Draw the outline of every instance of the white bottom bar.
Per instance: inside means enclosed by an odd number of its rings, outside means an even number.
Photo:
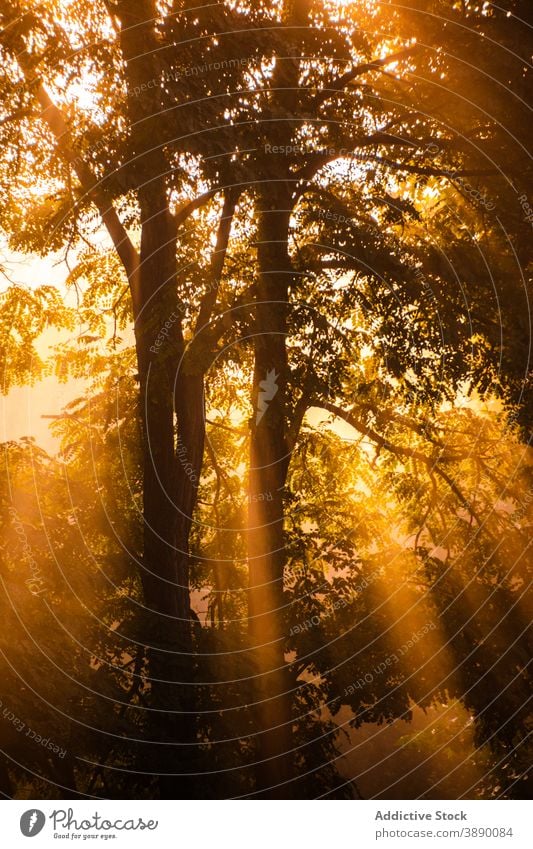
[[[1,847],[59,847],[66,844],[167,849],[214,846],[220,849],[355,849],[406,847],[410,849],[429,849],[433,847],[515,849],[532,849],[531,805],[526,801],[397,801],[280,801],[155,801],[151,800],[99,801],[17,801],[5,801],[0,805]]]

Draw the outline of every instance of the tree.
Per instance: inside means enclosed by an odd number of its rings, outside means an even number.
[[[144,542],[141,573],[146,604],[155,614],[148,636],[155,711],[171,710],[163,738],[194,751],[192,642],[189,591],[189,540],[205,441],[204,383],[230,344],[243,337],[243,363],[249,355],[248,337],[253,336],[248,534],[250,655],[256,667],[257,793],[286,794],[292,780],[290,674],[286,656],[287,625],[280,611],[285,605],[287,492],[291,453],[297,448],[305,413],[314,406],[343,411],[386,449],[390,446],[375,400],[411,405],[453,398],[465,377],[487,389],[495,383],[489,348],[496,327],[484,308],[491,274],[477,276],[476,253],[481,218],[475,208],[473,239],[463,238],[460,207],[431,215],[425,192],[466,194],[482,208],[477,180],[493,176],[508,141],[496,114],[487,116],[470,99],[441,92],[443,78],[464,87],[474,76],[482,108],[486,98],[487,28],[503,43],[514,43],[523,24],[494,10],[436,2],[438,16],[420,16],[420,3],[394,12],[360,5],[355,27],[351,9],[294,1],[271,9],[258,2],[240,10],[222,3],[199,11],[190,3],[164,5],[139,0],[89,8],[83,3],[71,8],[85,48],[81,51],[59,3],[3,5],[6,104],[4,171],[19,177],[3,222],[20,248],[48,250],[86,236],[89,208],[96,207],[128,280],[135,331],[143,441]],[[96,106],[64,116],[36,77],[36,68],[51,89],[93,78]],[[348,356],[363,353],[354,324],[372,337],[380,364],[370,382],[353,380]],[[16,236],[14,225],[25,216],[36,173],[52,192]],[[501,52],[500,83],[523,85],[524,62]],[[522,346],[507,350],[503,392],[518,382]],[[476,300],[473,327],[459,284],[467,283]],[[55,144],[34,128],[35,102]],[[16,157],[22,127],[29,132],[26,158]],[[212,251],[196,221],[214,225]],[[523,169],[519,135],[510,169]],[[511,261],[505,270],[506,292],[514,291]],[[446,225],[444,245],[433,238],[443,219]],[[474,50],[480,61],[474,73],[465,62]],[[438,476],[454,491],[454,480],[439,466]],[[158,765],[163,772],[174,772],[171,756]],[[161,790],[172,797],[177,787],[171,779]],[[194,758],[183,770],[196,772]]]
[[[49,235],[42,230],[50,225],[49,213],[57,216],[56,244],[67,238],[78,238],[78,199],[82,209],[94,203],[119,257],[129,284],[135,331],[144,440],[144,539],[141,571],[146,605],[153,613],[154,622],[147,635],[152,666],[154,709],[168,717],[170,726],[163,737],[193,746],[192,714],[186,698],[192,678],[188,575],[188,539],[196,495],[193,479],[198,477],[203,451],[203,393],[202,374],[183,365],[178,369],[185,350],[176,289],[176,228],[195,207],[188,203],[176,215],[171,212],[167,173],[170,167],[161,148],[153,149],[151,139],[157,97],[136,99],[135,88],[154,78],[156,58],[147,53],[137,59],[137,49],[156,39],[153,3],[117,4],[113,18],[119,21],[119,36],[112,46],[105,37],[93,54],[69,67],[71,44],[65,28],[60,27],[65,14],[60,5],[5,5],[2,10],[4,25],[3,48],[9,68],[8,91],[16,101],[38,102],[41,118],[52,137],[38,163],[50,165],[64,209],[58,213],[57,204],[49,204],[33,237],[27,233],[22,247],[50,248]],[[99,143],[90,152],[77,150],[86,146],[91,131],[82,115],[74,128],[52,100],[42,80],[49,74],[93,73],[101,82],[111,63],[120,63],[128,95],[111,101],[129,123],[128,141],[119,148]],[[136,248],[112,203],[123,197],[141,228],[140,249]],[[104,31],[108,15],[91,16],[90,9],[81,6],[76,10],[85,37]],[[187,475],[176,459],[174,415],[178,420],[179,439],[186,445],[193,474]],[[113,172],[129,172],[125,182],[103,180],[98,169],[98,153],[106,158]],[[156,345],[163,328],[172,327],[171,342],[163,356]],[[74,221],[63,217],[74,199]],[[124,152],[132,165],[122,170]],[[22,108],[23,121],[35,110]],[[227,218],[222,225],[222,240],[228,225]],[[182,792],[191,792],[191,784],[186,782]],[[12,134],[11,117],[4,123]],[[168,668],[169,653],[173,660],[173,670]],[[115,99],[120,79],[115,78]],[[175,794],[171,780],[168,794]],[[87,163],[94,155],[97,163]]]

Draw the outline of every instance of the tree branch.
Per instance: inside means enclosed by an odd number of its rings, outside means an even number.
[[[40,117],[51,131],[58,151],[74,170],[86,195],[96,206],[121,261],[128,278],[131,293],[134,315],[137,316],[140,310],[139,274],[139,255],[104,188],[95,178],[90,168],[72,147],[70,128],[62,111],[53,101],[42,81],[35,73],[35,62],[28,52],[22,36],[15,32],[12,43],[16,51],[16,61],[29,87],[35,89],[35,96],[40,108]],[[9,28],[12,32],[12,27],[8,25],[3,32]]]
[[[225,261],[231,232],[231,228],[238,198],[238,190],[231,188],[225,191],[223,207],[218,229],[215,247],[211,260],[210,277],[208,289],[202,300],[195,328],[195,334],[202,331],[208,324],[211,318],[216,302]]]
[[[231,306],[227,309],[201,333],[196,335],[187,349],[186,356],[192,362],[203,361],[206,373],[222,351],[215,347],[224,334],[233,327],[238,312],[244,315],[246,310],[251,311],[254,305],[254,297],[252,293],[252,287],[248,287],[234,302]]]
[[[203,193],[194,199],[185,201],[178,207],[174,214],[174,219],[176,227],[178,227],[186,221],[195,210],[200,208],[206,204],[220,190],[220,186]]]
[[[14,121],[18,121],[26,117],[30,117],[35,114],[28,108],[24,108],[26,109],[21,109],[16,112],[5,117],[0,120],[0,126],[6,125]]]
[[[443,168],[424,166],[412,165],[405,163],[400,163],[375,155],[368,156],[353,154],[352,157],[359,160],[372,161],[385,165],[399,171],[406,171],[418,175],[437,176],[446,177],[450,179],[457,177],[463,177],[492,176],[498,173],[497,169],[469,169]]]
[[[469,501],[451,477],[438,464],[437,460],[428,457],[420,451],[402,446],[395,445],[368,426],[351,411],[347,411],[340,407],[328,401],[314,398],[311,405],[321,408],[342,419],[360,433],[366,436],[379,447],[399,456],[417,460],[425,465],[428,470],[438,475],[444,480],[463,506],[477,522],[480,528],[483,524],[481,519]]]
[[[360,64],[340,77],[329,86],[318,94],[314,99],[314,104],[317,108],[330,98],[335,93],[340,91],[353,80],[365,73],[375,70],[379,70],[393,63],[412,56],[421,50],[420,45],[414,45],[398,52],[369,62]]]
[[[353,147],[352,151],[343,148],[330,152],[314,156],[312,160],[295,172],[298,180],[308,181],[313,178],[320,169],[326,165],[340,158],[350,158],[354,156],[354,149],[376,145],[396,145],[398,146],[407,145],[413,148],[420,148],[427,147],[429,141],[402,138],[386,132],[379,131],[369,136],[363,137],[350,143]]]
[[[305,184],[311,180],[322,167],[338,159],[347,158],[365,162],[376,162],[398,171],[403,171],[417,175],[446,177],[451,180],[458,177],[494,176],[499,172],[495,169],[468,169],[444,168],[402,163],[374,154],[360,154],[340,149],[332,154],[317,155],[314,159],[295,172],[295,179]],[[356,142],[354,147],[363,147],[384,142],[376,140],[381,134],[379,133]],[[427,148],[427,141],[409,139],[405,139],[403,143],[413,147]],[[306,190],[303,184],[297,193],[299,197]]]

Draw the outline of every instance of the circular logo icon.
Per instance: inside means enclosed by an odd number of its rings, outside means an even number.
[[[20,828],[23,835],[27,837],[33,837],[40,833],[44,826],[46,821],[45,815],[42,811],[35,809],[27,810],[21,817],[20,822]]]

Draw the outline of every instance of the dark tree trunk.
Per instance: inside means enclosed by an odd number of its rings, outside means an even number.
[[[156,346],[157,336],[174,315],[176,248],[173,223],[166,207],[166,197],[162,186],[157,213],[153,186],[143,214],[140,279],[142,307],[136,326],[140,387],[140,409],[143,428],[143,517],[144,523],[142,577],[144,596],[150,623],[148,660],[152,694],[151,738],[168,743],[168,747],[155,746],[155,768],[161,772],[160,789],[163,797],[181,796],[190,785],[178,779],[164,777],[167,772],[187,772],[194,741],[194,730],[188,697],[192,680],[192,648],[189,610],[190,606],[188,581],[183,569],[178,567],[188,556],[188,529],[181,520],[182,505],[178,498],[173,389],[171,373],[176,347],[180,345],[179,326],[173,325],[163,345]]]
[[[203,455],[203,378],[186,376],[183,369],[184,344],[176,288],[176,223],[170,212],[167,190],[168,164],[163,150],[156,145],[160,108],[158,88],[145,86],[160,74],[157,59],[159,45],[154,31],[155,5],[151,0],[129,0],[116,6],[121,23],[121,46],[126,61],[133,149],[139,181],[138,195],[142,229],[139,276],[139,302],[135,329],[140,382],[140,412],[143,426],[144,524],[142,583],[150,623],[148,661],[152,692],[150,738],[165,745],[155,745],[151,754],[152,769],[161,774],[159,785],[162,798],[189,798],[196,795],[195,782],[188,775],[195,771],[196,727],[194,708],[194,666],[190,610],[189,575],[189,537]],[[186,469],[182,459],[183,446],[188,454]],[[176,443],[175,413],[178,427],[178,439]]]
[[[287,798],[291,797],[292,755],[290,679],[284,653],[286,635],[283,586],[283,576],[285,560],[283,519],[284,515],[283,496],[289,461],[286,444],[286,395],[287,373],[286,330],[288,289],[291,281],[291,266],[287,250],[290,197],[286,191],[274,186],[269,194],[261,196],[258,203],[258,253],[259,275],[254,343],[255,359],[253,391],[254,411],[251,427],[248,548],[249,564],[249,632],[256,673],[256,739],[258,764],[256,769],[257,791],[263,798]]]

